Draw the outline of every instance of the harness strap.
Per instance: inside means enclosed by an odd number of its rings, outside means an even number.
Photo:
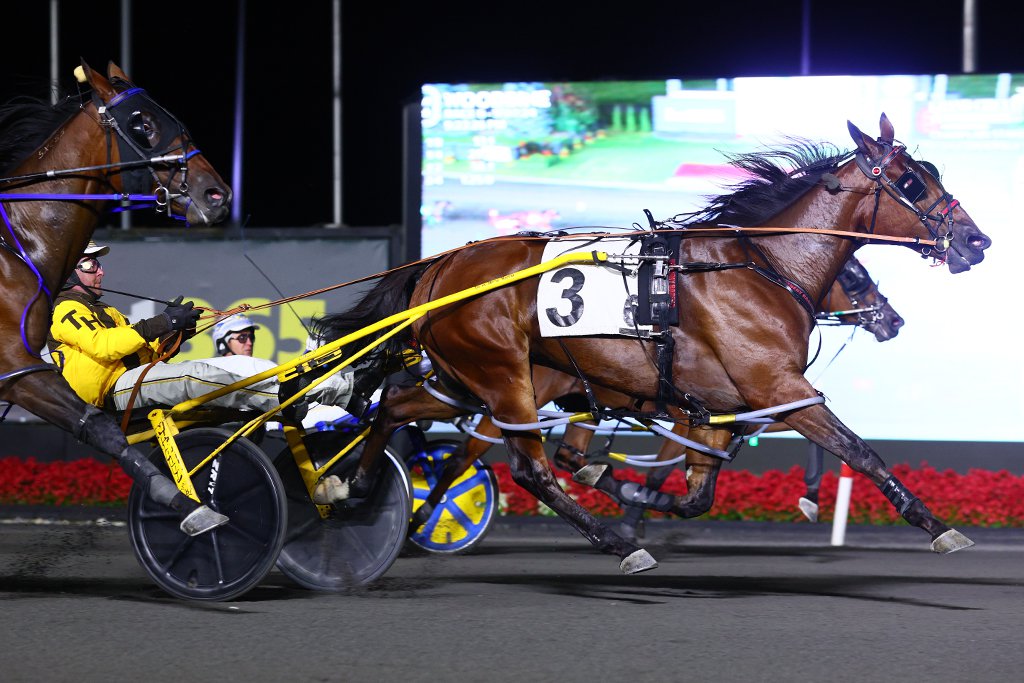
[[[583,385],[585,394],[589,403],[590,411],[594,415],[598,414],[599,408],[596,399],[589,381],[578,365],[566,346],[562,337],[558,338],[559,344],[568,359],[572,365]]]
[[[744,235],[740,240],[746,251],[756,253],[767,266],[759,266],[753,259],[746,265],[749,269],[776,285],[781,287],[790,293],[793,297],[807,312],[813,323],[818,306],[812,299],[806,289],[794,281],[780,274],[770,263],[767,257],[748,236]]]

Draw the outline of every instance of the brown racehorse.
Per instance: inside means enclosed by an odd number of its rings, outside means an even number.
[[[633,397],[637,403],[667,399],[707,432],[707,442],[720,450],[730,442],[733,429],[711,419],[716,414],[772,410],[785,425],[834,454],[875,483],[905,519],[929,534],[933,551],[945,553],[973,545],[969,539],[940,521],[888,468],[878,455],[821,403],[804,374],[813,310],[799,302],[821,302],[850,255],[869,238],[902,241],[921,253],[940,257],[952,273],[964,272],[982,261],[991,241],[932,174],[895,141],[893,126],[883,113],[877,141],[848,123],[857,150],[845,153],[809,143],[734,159],[755,176],[715,202],[686,225],[677,263],[708,266],[684,272],[672,270],[680,323],[662,332],[674,342],[670,362],[672,395],[665,397],[668,372],[659,372],[658,350],[654,340],[614,337],[543,338],[538,327],[537,278],[527,278],[430,312],[412,325],[413,334],[429,355],[444,391],[450,396],[474,395],[502,428],[514,479],[564,518],[600,550],[620,557],[620,569],[629,574],[653,568],[657,563],[645,550],[622,538],[569,498],[552,475],[537,430],[525,431],[515,427],[538,422],[531,364],[584,375],[590,383]],[[324,321],[339,331],[367,325],[376,306],[376,320],[540,263],[546,239],[498,239],[476,243],[382,279],[353,310]],[[421,390],[386,390],[368,436],[362,461],[349,483],[348,496],[358,501],[372,486],[376,460],[394,429],[415,419],[448,419],[462,411],[442,402],[424,406]],[[401,338],[386,340],[383,355],[399,353]],[[715,264],[755,264],[719,269]]]
[[[80,399],[53,366],[42,362],[40,356],[50,325],[50,304],[80,258],[111,195],[154,198],[158,207],[193,224],[214,224],[228,217],[232,191],[194,145],[184,125],[133,84],[121,69],[111,63],[106,78],[83,63],[79,79],[91,89],[81,99],[71,96],[54,105],[39,100],[6,105],[0,113],[0,197],[4,214],[0,223],[0,265],[6,292],[0,311],[0,399],[15,403],[115,458],[141,488],[159,502],[170,505],[181,517],[192,517],[184,529],[197,533],[207,530],[207,522],[217,517],[183,496],[169,479],[159,474],[140,449],[129,446],[115,420]],[[39,198],[14,197],[38,193]]]
[[[627,508],[618,528],[619,533],[628,539],[635,539],[644,510],[654,506],[683,517],[700,516],[711,508],[722,459],[692,449],[666,438],[657,455],[657,462],[675,461],[685,453],[687,494],[676,498],[656,495],[671,471],[672,467],[651,467],[644,488],[614,479],[609,468],[581,475]],[[859,326],[870,332],[881,342],[894,338],[905,323],[881,293],[862,264],[852,255],[836,279],[816,318],[838,324]],[[538,409],[554,400],[569,409],[585,412],[590,410],[581,380],[577,377],[541,366],[533,366],[532,377]],[[451,456],[444,472],[414,516],[411,527],[416,528],[426,521],[449,487],[471,464],[483,456],[490,446],[489,442],[470,436]],[[568,425],[553,454],[555,464],[576,474],[588,464],[587,451],[595,432],[574,422]],[[821,476],[820,462],[808,464],[806,472],[807,493],[800,504],[802,511],[816,505]],[[600,402],[607,407],[625,407],[631,402],[628,397],[601,390]],[[501,431],[484,415],[474,431],[487,439],[499,436]],[[705,430],[691,430],[684,424],[676,424],[671,431],[679,436],[692,438],[700,443]],[[779,431],[772,426],[767,431]]]

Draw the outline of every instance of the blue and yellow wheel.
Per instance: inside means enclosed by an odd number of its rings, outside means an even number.
[[[478,459],[453,484],[425,524],[410,533],[409,541],[420,549],[434,553],[459,553],[468,551],[482,540],[490,528],[497,514],[498,504],[498,484],[493,471]],[[446,461],[459,444],[452,441],[432,441],[407,460],[412,479],[414,512],[422,505],[442,474]]]

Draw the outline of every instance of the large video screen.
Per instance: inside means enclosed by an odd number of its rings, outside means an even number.
[[[1022,225],[1017,202],[1024,199],[1024,74],[806,77],[612,82],[429,84],[422,87],[422,252],[425,257],[475,240],[527,230],[542,231],[580,226],[626,228],[635,223],[646,227],[645,208],[660,220],[697,209],[741,179],[725,155],[779,146],[794,137],[852,148],[847,119],[874,137],[883,111],[912,155],[936,163],[946,187],[994,241],[983,264],[955,276],[903,246],[870,245],[856,253],[906,323],[896,338],[880,344],[871,334],[846,327],[822,327],[812,335],[811,350],[822,349],[806,376],[826,395],[830,408],[862,438],[961,441],[1019,441],[1024,439],[1024,361],[1013,293],[1022,289],[1014,268]]]

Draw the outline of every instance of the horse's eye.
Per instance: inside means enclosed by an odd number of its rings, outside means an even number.
[[[136,143],[145,148],[149,149],[154,146],[158,133],[155,121],[151,115],[147,113],[136,111],[130,117],[128,123],[128,133]]]

